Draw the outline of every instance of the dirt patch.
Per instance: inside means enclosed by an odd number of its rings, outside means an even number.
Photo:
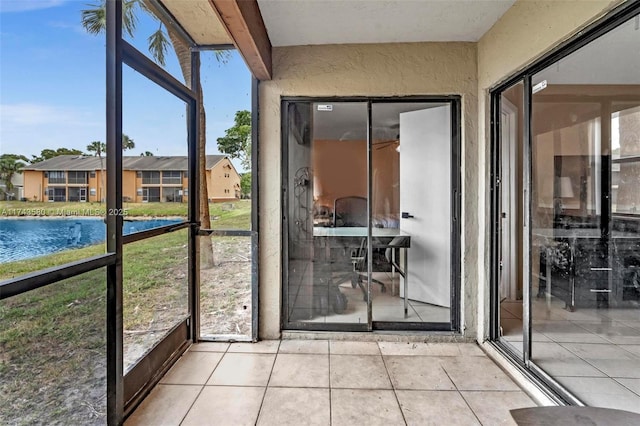
[[[215,266],[210,268],[201,270],[201,308],[201,336],[224,335],[232,335],[251,336],[251,239],[247,237],[214,237],[213,244]]]

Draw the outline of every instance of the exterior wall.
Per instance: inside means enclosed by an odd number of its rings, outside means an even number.
[[[44,188],[46,184],[44,177],[44,173],[41,171],[32,171],[26,170],[23,172],[24,180],[24,197],[31,201],[43,201]]]
[[[90,189],[95,188],[96,190],[95,195],[91,196],[90,194],[90,202],[106,202],[106,194],[107,178],[106,171],[96,170],[95,178],[90,178]]]
[[[240,176],[236,171],[230,160],[225,158],[216,164],[209,170],[207,174],[208,196],[210,200],[217,201],[236,199],[236,190],[239,190],[240,184]],[[230,175],[227,177],[224,175]]]
[[[96,170],[93,178],[89,174],[88,183],[89,190],[87,195],[89,203],[90,202],[96,202],[99,200],[98,197],[98,188],[101,187],[100,180],[100,176]],[[92,195],[91,191],[92,187],[95,191],[95,195]]]
[[[259,256],[260,274],[260,337],[268,339],[280,337],[282,276],[281,223],[281,132],[280,96],[359,96],[447,95],[462,94],[462,157],[463,191],[462,268],[463,326],[475,333],[476,292],[478,271],[476,271],[478,222],[475,191],[478,174],[477,122],[476,43],[397,43],[390,44],[308,46],[273,48],[273,79],[260,84],[260,210],[261,214],[260,233],[270,237],[262,239]],[[466,194],[465,187],[475,189],[471,194]]]
[[[136,172],[131,170],[124,170],[122,174],[122,190],[123,200],[130,200],[130,202],[141,202],[141,197],[137,196],[137,187],[138,189],[137,181]],[[136,199],[140,198],[140,200]]]
[[[490,169],[490,102],[489,89],[535,60],[620,3],[620,1],[598,0],[571,0],[567,1],[531,0],[518,0],[478,42],[478,152],[472,155],[476,159],[479,166],[478,174],[480,178],[469,191],[477,197],[466,204],[477,212],[480,226],[476,225],[478,246],[478,258],[471,260],[480,266],[476,280],[481,284],[477,295],[478,315],[477,341],[483,341],[489,334],[489,248],[490,240],[487,232],[489,216],[489,190],[488,186]]]

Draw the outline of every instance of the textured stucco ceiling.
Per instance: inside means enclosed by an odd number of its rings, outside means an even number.
[[[273,46],[360,43],[414,42],[429,41],[477,41],[513,4],[516,0],[257,0],[271,41]]]

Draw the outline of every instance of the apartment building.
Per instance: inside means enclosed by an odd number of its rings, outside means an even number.
[[[23,197],[30,201],[73,202],[93,202],[104,201],[106,193],[106,159],[90,156],[63,155],[30,165],[23,169],[24,183]],[[123,156],[123,201],[136,203],[147,202],[186,202],[188,197],[187,156]],[[210,201],[222,201],[240,198],[240,176],[227,156],[221,155],[207,155],[206,176],[208,192]]]

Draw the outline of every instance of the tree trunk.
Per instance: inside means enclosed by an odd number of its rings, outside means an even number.
[[[203,102],[202,89],[201,84],[197,89],[199,96],[198,108],[199,120],[199,135],[198,147],[199,157],[198,172],[200,176],[199,191],[199,206],[201,226],[206,229],[210,229],[211,227],[206,170],[206,164],[207,160],[206,155],[206,115]],[[211,267],[215,265],[215,260],[213,252],[213,246],[212,237],[201,237],[200,254],[201,252],[201,268]]]
[[[211,228],[208,193],[206,175],[206,116],[204,107],[202,87],[198,81],[198,87],[192,88],[198,97],[197,105],[199,117],[199,131],[198,148],[199,156],[198,173],[200,178],[200,182],[198,190],[199,196],[199,217],[202,228],[207,229]],[[184,79],[186,85],[190,87],[191,81],[191,52],[189,48],[179,35],[175,33],[169,25],[165,25],[170,39],[179,62]],[[207,268],[215,265],[212,240],[210,237],[201,237],[200,250],[200,259],[202,268]],[[155,11],[149,2],[144,2],[150,10]],[[160,16],[157,12],[155,16]]]

